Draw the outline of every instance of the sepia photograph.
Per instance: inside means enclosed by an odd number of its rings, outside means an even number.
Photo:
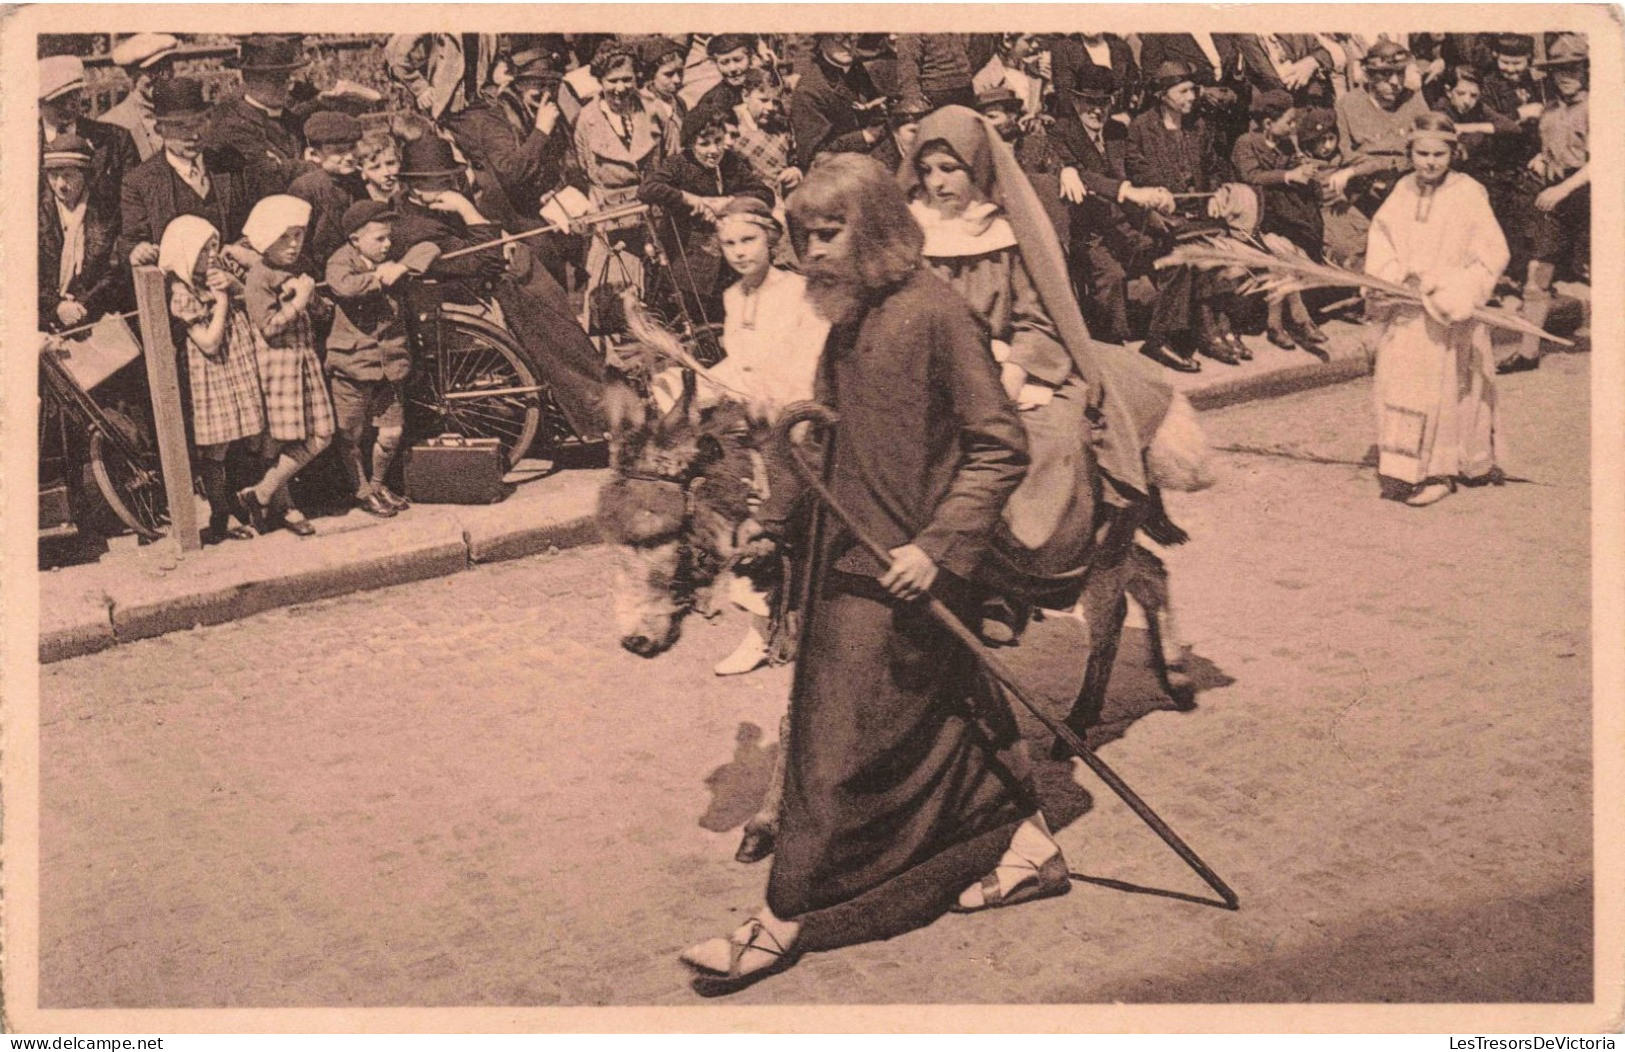
[[[15,1033],[790,1031],[1617,1033],[1624,1017],[1625,359],[1621,9],[1579,5],[741,5],[78,5],[10,7],[1,18],[5,238],[0,388],[3,1029]]]

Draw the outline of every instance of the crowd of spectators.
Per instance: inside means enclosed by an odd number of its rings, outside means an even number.
[[[573,34],[426,34],[377,38],[376,58],[388,95],[347,82],[312,84],[306,39],[294,33],[239,37],[240,89],[207,102],[200,83],[178,69],[188,47],[179,36],[149,32],[114,40],[111,56],[131,83],[127,97],[96,117],[86,112],[84,62],[61,52],[40,59],[40,328],[68,330],[133,307],[132,266],[163,267],[191,372],[194,415],[231,389],[199,388],[199,377],[250,385],[254,372],[229,363],[231,346],[258,348],[260,382],[296,389],[297,410],[272,444],[240,418],[210,437],[260,442],[268,474],[241,493],[208,476],[216,535],[231,535],[230,514],[247,509],[256,526],[303,521],[285,500],[286,482],[334,436],[358,502],[373,515],[396,514],[402,503],[383,481],[400,429],[399,381],[409,367],[394,289],[405,270],[429,271],[456,294],[500,303],[504,322],[543,364],[556,399],[578,434],[602,433],[603,349],[590,341],[600,289],[642,283],[649,258],[681,261],[665,294],[699,324],[722,322],[724,290],[736,277],[716,247],[715,222],[737,198],[753,198],[779,217],[803,176],[828,153],[865,152],[894,170],[909,154],[920,120],[948,105],[977,109],[1011,146],[1064,247],[1073,291],[1095,340],[1130,345],[1171,370],[1198,371],[1202,358],[1230,365],[1253,355],[1239,334],[1262,330],[1276,347],[1322,353],[1315,308],[1296,296],[1266,307],[1222,274],[1153,266],[1174,245],[1235,223],[1236,185],[1251,189],[1254,234],[1276,236],[1311,258],[1359,268],[1370,218],[1407,167],[1406,133],[1426,110],[1447,112],[1461,134],[1459,167],[1484,186],[1513,254],[1500,294],[1541,300],[1555,279],[1588,280],[1587,41],[1576,34],[1078,34]],[[661,223],[610,225],[608,238],[556,232],[526,240],[524,250],[437,260],[436,254],[544,225],[542,210],[572,189],[599,211],[638,201],[654,207]],[[293,342],[300,349],[268,375],[266,349]],[[1517,355],[1503,369],[1532,367]]]

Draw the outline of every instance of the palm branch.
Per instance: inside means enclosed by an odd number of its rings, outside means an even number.
[[[636,340],[639,347],[654,358],[661,359],[690,371],[709,384],[741,401],[749,401],[746,393],[720,380],[688,350],[679,336],[664,325],[651,313],[633,288],[628,287],[621,292],[622,305],[626,316],[628,333]]]
[[[1262,246],[1229,236],[1216,235],[1177,246],[1167,255],[1154,263],[1158,269],[1179,266],[1226,271],[1241,277],[1240,293],[1261,294],[1273,302],[1292,294],[1313,288],[1352,287],[1371,289],[1419,306],[1424,305],[1420,290],[1346,268],[1313,261],[1283,238],[1266,233]],[[1564,346],[1573,346],[1571,341],[1550,334],[1517,314],[1498,308],[1477,307],[1471,317],[1493,327],[1532,336]]]

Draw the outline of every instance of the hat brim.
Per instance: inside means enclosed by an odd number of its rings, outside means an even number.
[[[39,95],[39,101],[52,101],[70,93],[74,91],[85,91],[86,83],[82,80],[59,87],[48,94]]]
[[[226,66],[242,72],[291,72],[305,68],[311,65],[311,60],[307,58],[290,63],[244,64],[239,60],[227,61]]]
[[[397,178],[404,179],[422,179],[443,178],[460,174],[465,170],[461,167],[452,167],[447,169],[418,171],[401,171],[397,173]]]
[[[1548,69],[1589,65],[1589,56],[1571,56],[1555,59],[1546,59],[1538,61],[1534,64],[1539,68]]]
[[[1114,96],[1112,92],[1089,89],[1083,89],[1071,88],[1069,93],[1075,98],[1081,101],[1087,101],[1110,102]]]

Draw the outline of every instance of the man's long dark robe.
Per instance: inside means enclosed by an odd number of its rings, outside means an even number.
[[[1019,823],[1034,811],[1033,797],[1019,761],[991,750],[1017,740],[1008,706],[985,686],[968,651],[931,620],[920,604],[891,600],[876,583],[883,566],[832,518],[826,520],[792,693],[784,802],[767,903],[777,916],[803,918],[808,943],[817,947],[891,936],[939,916],[963,889],[995,866]],[[820,366],[819,393],[839,414],[827,471],[831,489],[858,524],[888,550],[912,542],[932,557],[942,572],[934,592],[966,617],[979,600],[966,581],[981,561],[1003,505],[1025,474],[1025,437],[973,315],[945,283],[919,269],[855,323],[833,328]]]

